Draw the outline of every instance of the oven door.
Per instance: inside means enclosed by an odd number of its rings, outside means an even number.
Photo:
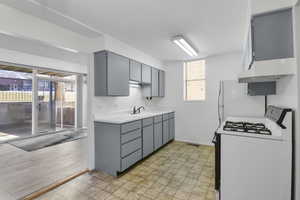
[[[214,138],[212,142],[214,143],[215,147],[215,189],[220,192],[220,187],[221,171],[221,134],[215,133],[215,134]]]

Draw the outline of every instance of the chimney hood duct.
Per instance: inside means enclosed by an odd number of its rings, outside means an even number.
[[[296,58],[289,58],[285,59],[268,60],[262,61],[255,61],[253,64],[252,68],[243,72],[239,75],[238,80],[241,83],[263,82],[270,82],[275,81],[283,77],[284,77],[296,74],[297,64]]]

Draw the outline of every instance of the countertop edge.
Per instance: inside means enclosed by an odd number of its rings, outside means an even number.
[[[113,124],[120,125],[136,121],[149,118],[165,114],[174,113],[177,111],[161,111],[163,112],[159,112],[159,113],[147,116],[141,116],[140,118],[124,120],[113,120],[107,119],[109,120],[101,119],[93,119],[94,123],[98,123]]]

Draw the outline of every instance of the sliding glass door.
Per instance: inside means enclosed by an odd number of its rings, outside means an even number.
[[[29,69],[21,69],[17,67],[7,66],[0,66],[0,142],[12,139],[16,139],[22,137],[30,136],[32,133],[32,71]]]
[[[38,132],[41,133],[56,131],[56,115],[57,95],[56,97],[57,89],[57,83],[53,81],[47,80],[38,80]]]
[[[76,100],[75,83],[75,79],[56,77],[48,77],[46,78],[38,76],[38,129],[39,133],[55,132],[58,131],[75,128],[75,111],[76,105],[75,98]]]
[[[54,133],[58,131],[73,129],[82,127],[82,88],[83,82],[82,75],[75,75],[71,73],[57,72],[46,70],[42,70],[38,69],[5,65],[0,65],[0,142],[12,139],[47,133]]]

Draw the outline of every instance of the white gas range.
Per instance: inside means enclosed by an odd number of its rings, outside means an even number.
[[[288,200],[292,199],[293,178],[293,119],[291,110],[280,108],[273,106],[269,106],[265,117],[261,118],[237,117],[228,117],[217,130],[214,142],[216,149],[216,181],[215,186],[219,193],[219,200]]]

